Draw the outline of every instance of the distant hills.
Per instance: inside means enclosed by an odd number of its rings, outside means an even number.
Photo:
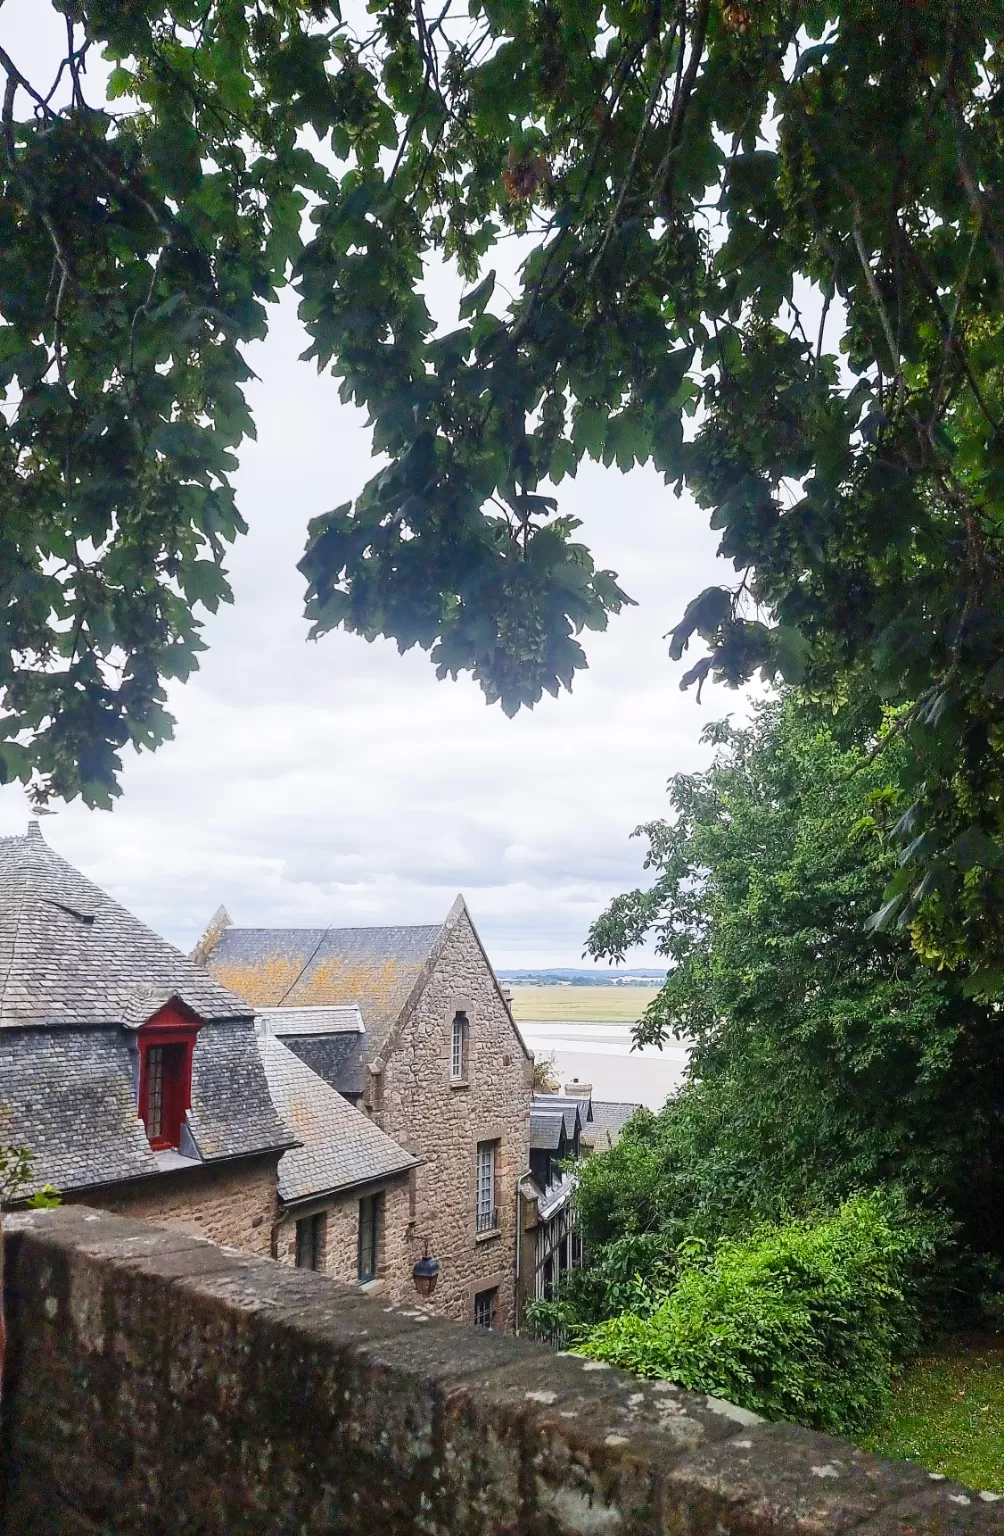
[[[497,972],[500,981],[515,986],[541,986],[628,987],[633,986],[651,988],[661,986],[667,974],[666,970],[640,968],[621,971],[602,972],[557,968],[532,970],[526,969],[501,970]]]

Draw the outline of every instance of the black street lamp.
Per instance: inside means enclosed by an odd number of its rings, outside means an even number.
[[[412,1272],[416,1289],[423,1300],[431,1297],[434,1291],[438,1280],[440,1269],[439,1261],[435,1258],[429,1256],[427,1240],[424,1245],[424,1255],[415,1265]]]

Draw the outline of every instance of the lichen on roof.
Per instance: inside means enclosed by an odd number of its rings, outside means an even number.
[[[312,929],[247,929],[230,926],[224,930],[206,958],[206,966],[217,981],[258,1008],[336,1006],[357,1006],[362,1014],[372,1052],[379,1049],[395,1024],[443,930],[443,925]]]

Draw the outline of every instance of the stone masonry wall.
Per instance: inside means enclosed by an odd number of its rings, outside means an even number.
[[[437,965],[378,1078],[370,1080],[367,1096],[373,1119],[401,1145],[424,1160],[416,1173],[415,1218],[409,1257],[396,1274],[394,1298],[404,1301],[411,1290],[411,1269],[427,1240],[430,1254],[438,1258],[442,1269],[432,1305],[438,1314],[471,1324],[476,1290],[497,1288],[496,1328],[510,1332],[515,1325],[516,1182],[529,1167],[529,1120],[532,1068],[465,912],[447,940]],[[479,1141],[497,1140],[496,1199],[500,1215],[499,1234],[479,1239],[475,1231],[476,1160]],[[453,1019],[458,1010],[466,1011],[469,1021],[468,1076],[462,1085],[451,1084],[450,1065]]]
[[[7,1218],[7,1304],[10,1333],[0,1465],[0,1530],[17,1536],[489,1536],[851,1536],[1004,1536],[1004,1506],[905,1463],[884,1463],[836,1439],[761,1420],[717,1400],[688,1394],[668,1382],[648,1382],[523,1341],[454,1326],[413,1308],[371,1300],[328,1279],[104,1213],[71,1207]]]
[[[278,1153],[217,1164],[204,1164],[185,1170],[87,1192],[79,1198],[88,1205],[126,1215],[266,1257],[271,1255],[273,1223],[276,1209]]]
[[[334,1279],[354,1286],[357,1282],[359,1219],[359,1193],[355,1192],[340,1199],[307,1204],[290,1212],[279,1221],[276,1233],[275,1256],[285,1265],[296,1265],[296,1221],[306,1216],[322,1212],[325,1217],[323,1272]],[[407,1177],[383,1188],[383,1212],[378,1244],[378,1278],[384,1282],[382,1289],[388,1291],[388,1278],[394,1276],[394,1290],[408,1292],[397,1282],[407,1267],[410,1250],[410,1198]],[[410,1268],[406,1275],[411,1285]],[[377,1192],[368,1188],[367,1194]]]

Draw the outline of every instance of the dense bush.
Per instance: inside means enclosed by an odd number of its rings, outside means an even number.
[[[628,1235],[600,1247],[585,1268],[565,1271],[559,1293],[554,1299],[530,1302],[526,1312],[525,1325],[530,1334],[545,1339],[570,1336],[586,1325],[596,1323],[616,1314],[629,1312],[646,1317],[658,1306],[668,1290],[675,1283],[679,1270],[679,1255],[675,1244],[661,1232]]]
[[[833,1215],[765,1227],[742,1239],[724,1239],[711,1249],[696,1239],[682,1246],[676,1284],[646,1316],[630,1311],[582,1331],[574,1341],[575,1351],[646,1376],[672,1379],[689,1388],[720,1396],[754,1411],[837,1433],[859,1433],[876,1422],[887,1404],[893,1369],[918,1343],[921,1312],[920,1284],[944,1233],[909,1213],[903,1202],[875,1193],[850,1199]]]

